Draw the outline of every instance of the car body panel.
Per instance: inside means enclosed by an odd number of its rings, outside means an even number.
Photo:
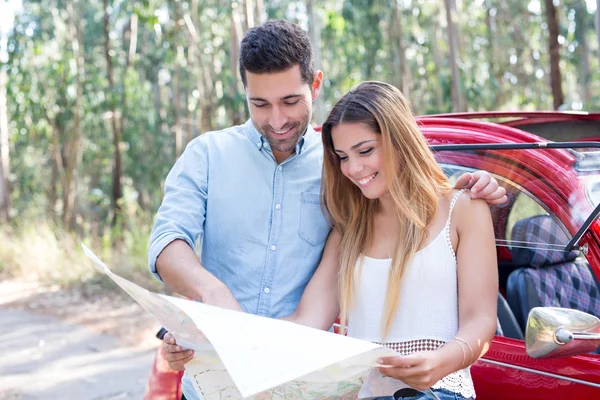
[[[478,399],[494,400],[499,399],[521,399],[525,400],[557,398],[580,399],[598,398],[600,394],[600,357],[579,356],[557,359],[536,360],[531,358],[526,354],[523,341],[495,336],[492,346],[486,355],[472,366],[471,370]]]
[[[479,112],[465,113],[443,114],[428,116],[425,118],[449,118],[454,119],[459,118],[465,120],[479,120],[483,119],[501,125],[514,127],[537,135],[553,141],[575,141],[592,140],[596,141],[600,140],[600,113],[594,113],[570,111],[559,112],[555,111],[545,111],[523,112],[506,111],[504,112]]]
[[[417,117],[417,119],[426,118],[447,118],[467,120],[477,120],[481,119],[492,120],[527,121],[553,122],[556,121],[600,121],[600,113],[580,111],[486,111],[482,112],[467,112],[457,113],[435,114]],[[505,123],[501,121],[498,123]]]

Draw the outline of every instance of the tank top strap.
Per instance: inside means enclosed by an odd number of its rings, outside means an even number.
[[[448,218],[444,230],[445,235],[446,243],[450,251],[455,262],[456,262],[456,255],[453,248],[451,240],[450,228],[453,210],[458,199],[467,189],[461,189],[453,196],[450,204]]]
[[[461,189],[452,197],[449,209],[449,212],[445,227],[446,231],[450,232],[449,231],[451,220],[453,210],[458,199],[462,194],[468,190],[469,189]]]

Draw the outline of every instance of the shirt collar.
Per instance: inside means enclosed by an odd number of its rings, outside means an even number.
[[[269,148],[269,144],[267,140],[256,128],[250,118],[244,125],[244,130],[248,138],[255,147],[259,150],[263,148]],[[307,138],[312,139],[315,133],[314,129],[309,125],[306,132],[300,139],[295,149],[298,156],[302,151],[306,142]]]
[[[262,148],[263,144],[263,136],[258,131],[255,127],[251,119],[247,119],[249,120],[244,124],[244,130],[248,138],[255,147],[260,150]]]

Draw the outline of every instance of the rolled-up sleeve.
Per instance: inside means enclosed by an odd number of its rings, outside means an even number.
[[[148,261],[150,270],[158,280],[162,280],[156,269],[156,260],[165,247],[173,241],[179,239],[184,240],[191,248],[195,250],[195,243],[198,237],[203,234],[208,190],[208,151],[205,139],[201,136],[189,144],[184,152],[170,171],[165,182],[165,194],[161,205],[157,213],[149,244]]]

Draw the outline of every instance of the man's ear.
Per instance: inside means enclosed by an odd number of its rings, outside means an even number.
[[[323,72],[319,70],[317,70],[314,75],[314,79],[312,85],[311,84],[311,89],[312,101],[316,100],[319,95],[320,91],[322,87],[323,76]]]

